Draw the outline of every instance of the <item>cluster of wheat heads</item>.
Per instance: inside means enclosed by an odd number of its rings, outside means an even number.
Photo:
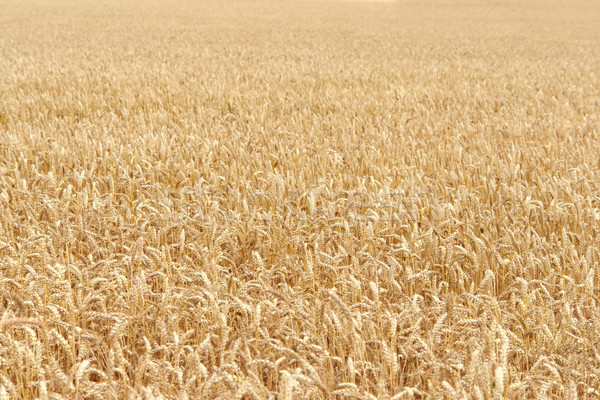
[[[543,3],[507,1],[399,104],[403,92],[484,9],[473,2],[400,3],[186,2],[110,2],[134,31],[162,57],[160,63],[101,4],[64,0],[21,2],[9,0],[0,19],[0,385],[0,399],[423,399],[498,398],[589,399],[600,398],[600,233],[599,38],[593,3],[580,1],[546,7]]]

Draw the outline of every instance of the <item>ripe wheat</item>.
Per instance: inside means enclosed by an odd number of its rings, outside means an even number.
[[[283,399],[600,398],[600,133],[600,94],[598,6],[592,2],[505,1],[435,68],[428,70],[484,10],[484,5],[466,1],[320,1],[156,2],[108,1],[125,23],[154,50],[150,53],[100,2],[7,0],[0,21],[0,399]],[[412,91],[405,92],[426,71]]]

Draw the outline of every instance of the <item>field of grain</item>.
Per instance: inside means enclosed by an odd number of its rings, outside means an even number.
[[[325,1],[57,0],[4,0],[0,17],[0,399],[600,399],[600,90],[600,3],[593,1],[502,0],[462,41],[458,41],[494,3],[468,0]]]

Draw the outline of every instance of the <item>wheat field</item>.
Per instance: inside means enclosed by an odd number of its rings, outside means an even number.
[[[0,399],[600,399],[600,51],[600,3],[593,1],[503,0],[469,32],[493,2],[465,0],[337,1],[105,0],[4,0],[0,12]]]

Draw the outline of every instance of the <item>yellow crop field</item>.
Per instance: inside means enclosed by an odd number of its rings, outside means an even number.
[[[600,5],[597,1],[485,0],[313,1],[233,0],[3,0],[0,10],[0,399],[52,399],[600,399]]]

